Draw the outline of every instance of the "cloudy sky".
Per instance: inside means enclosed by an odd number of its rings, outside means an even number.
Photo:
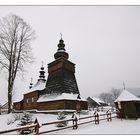
[[[57,49],[57,45],[59,41],[61,32],[63,34],[63,38],[65,42],[66,51],[68,52],[70,57],[69,60],[76,64],[76,73],[75,73],[78,85],[80,92],[84,97],[97,95],[103,92],[108,92],[112,88],[122,88],[124,80],[126,87],[132,88],[136,87],[140,87],[140,18],[140,6],[0,6],[0,18],[4,17],[10,14],[15,14],[23,18],[36,32],[36,40],[32,44],[33,52],[35,59],[35,63],[25,69],[28,71],[24,74],[24,79],[18,78],[15,85],[15,95],[21,95],[28,87],[32,76],[34,84],[39,76],[39,70],[41,65],[41,61],[44,61],[44,64],[46,72],[46,77],[48,76],[47,71],[47,64],[54,60],[53,56]],[[0,83],[0,102],[4,102],[6,99],[6,73],[0,72]]]

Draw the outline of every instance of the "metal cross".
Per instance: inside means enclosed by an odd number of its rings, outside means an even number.
[[[62,40],[62,33],[60,33],[61,38]]]
[[[31,80],[31,84],[33,80],[33,79],[32,77]]]
[[[41,60],[42,66],[43,67],[44,62],[42,61]]]

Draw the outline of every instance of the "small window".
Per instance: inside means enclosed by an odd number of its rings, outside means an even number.
[[[26,99],[26,102],[29,103],[29,99]]]
[[[32,102],[34,102],[34,97],[32,97]]]

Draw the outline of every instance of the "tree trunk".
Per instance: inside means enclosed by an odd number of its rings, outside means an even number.
[[[12,102],[12,93],[13,85],[11,83],[8,87],[8,114],[11,113],[12,109],[11,110]]]
[[[8,92],[8,115],[11,111],[11,96]]]

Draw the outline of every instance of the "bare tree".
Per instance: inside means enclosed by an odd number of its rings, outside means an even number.
[[[31,42],[34,38],[35,37],[35,33],[31,28],[23,19],[18,16],[14,15],[10,15],[10,16],[2,18],[0,21],[0,64],[1,68],[7,71],[8,73],[8,113],[12,112],[11,111],[12,101],[12,93],[15,79],[17,75],[17,74],[21,74],[25,69],[24,68],[25,64],[30,63],[32,62],[33,58],[31,51]]]
[[[120,95],[121,91],[120,89],[112,88],[110,92],[112,96],[113,101],[115,101],[118,97]]]
[[[111,104],[109,105],[114,105],[114,101],[117,99],[121,92],[121,90],[119,89],[113,88],[109,91],[111,92],[105,93],[101,93],[99,96],[99,98],[105,102]]]
[[[101,93],[99,96],[100,99],[106,103],[110,103],[111,98],[111,94],[109,93]]]

